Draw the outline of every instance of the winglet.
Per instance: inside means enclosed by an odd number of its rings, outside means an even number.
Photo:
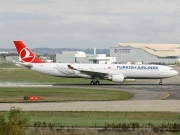
[[[45,63],[35,55],[22,41],[14,41],[15,46],[19,56],[22,63]]]

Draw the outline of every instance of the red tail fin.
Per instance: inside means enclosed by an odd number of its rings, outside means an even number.
[[[15,46],[21,60],[21,62],[26,63],[43,63],[43,61],[36,56],[29,48],[24,45],[22,41],[14,41]]]

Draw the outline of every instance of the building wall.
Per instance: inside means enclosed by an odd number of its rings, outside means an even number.
[[[134,61],[136,64],[136,62],[151,63],[161,63],[172,64],[177,63],[178,59],[179,58],[158,58],[157,56],[153,55],[146,51],[142,49],[133,48],[129,47],[122,47],[118,46],[120,47],[111,47],[110,50],[110,57],[116,57],[116,62],[119,63],[125,63],[129,61]]]
[[[74,63],[75,61],[75,54],[56,54],[56,62],[59,63]]]
[[[76,62],[79,63],[91,63],[93,62],[89,61],[88,57],[76,57]]]

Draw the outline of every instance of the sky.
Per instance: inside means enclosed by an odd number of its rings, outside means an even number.
[[[108,49],[113,46],[118,46],[118,43],[180,43],[180,0],[0,0],[0,48],[14,48],[13,41],[16,40],[22,40],[30,48],[83,48],[81,49],[91,48]]]

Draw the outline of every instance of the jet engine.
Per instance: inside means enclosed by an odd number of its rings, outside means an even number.
[[[120,83],[124,82],[124,76],[122,75],[113,75],[109,77],[108,78],[108,79],[114,81],[112,82],[116,82]]]

